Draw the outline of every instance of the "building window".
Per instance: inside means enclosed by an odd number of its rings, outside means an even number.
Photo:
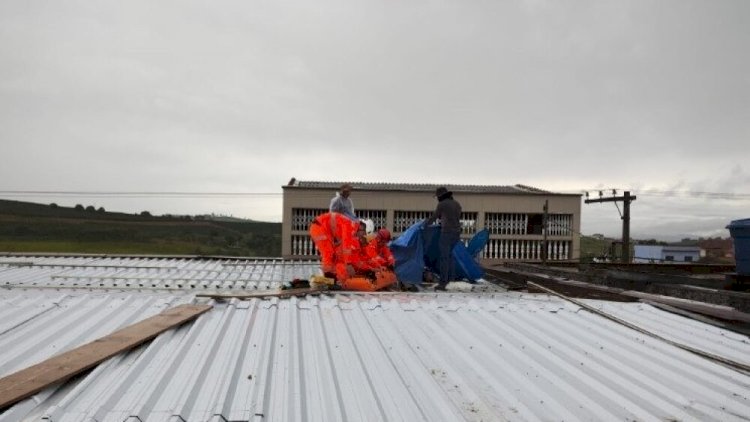
[[[674,256],[670,255],[666,255],[665,257],[665,261],[674,261]]]
[[[691,262],[693,261],[693,257],[691,256],[685,256],[684,259],[685,262]]]
[[[462,234],[468,235],[472,235],[476,233],[476,222],[478,213],[474,212],[462,212],[460,218],[460,222],[462,229]]]
[[[539,213],[485,213],[485,227],[489,230],[490,234],[501,235],[543,235],[543,214]],[[572,232],[573,214],[548,214],[548,235],[553,236],[570,236]]]
[[[550,214],[548,217],[548,234],[552,236],[570,236],[572,229],[572,222],[573,218],[572,214]]]
[[[363,219],[368,219],[372,220],[374,224],[375,230],[382,228],[386,228],[386,210],[354,210],[358,218]]]
[[[527,234],[528,218],[528,214],[514,213],[485,213],[485,227],[489,230],[490,234],[503,235],[523,235]]]
[[[425,220],[430,217],[433,211],[404,211],[396,210],[394,214],[394,222],[393,233],[402,233],[410,227],[416,223]]]
[[[527,224],[526,230],[527,234],[534,235],[543,235],[543,214],[529,214]]]
[[[292,211],[292,222],[291,220],[292,231],[307,231],[311,222],[319,215],[329,211],[326,209],[315,209],[293,208]]]

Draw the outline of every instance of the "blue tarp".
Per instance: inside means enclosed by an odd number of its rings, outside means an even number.
[[[479,256],[483,250],[489,239],[489,232],[486,228],[476,233],[469,242],[466,248],[470,256],[471,256],[475,259],[479,259]]]
[[[395,270],[398,280],[407,284],[421,284],[424,270],[423,254],[424,255],[423,237],[421,228],[421,224],[415,224],[408,229],[400,236],[389,244],[395,259]]]
[[[439,248],[438,243],[440,233],[439,226],[434,225],[422,228],[422,221],[411,226],[400,236],[391,243],[390,247],[396,260],[395,271],[400,282],[407,284],[421,284],[425,269],[438,275]],[[469,241],[468,248],[461,242],[457,243],[453,251],[457,278],[474,282],[483,276],[483,271],[476,261],[478,255],[483,249],[487,241],[489,234],[487,230],[481,230]]]

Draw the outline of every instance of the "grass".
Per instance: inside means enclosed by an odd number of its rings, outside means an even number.
[[[112,254],[226,255],[231,256],[281,256],[281,224],[246,220],[230,221],[215,221],[203,219],[131,215],[120,213],[82,211],[68,208],[0,200],[0,251],[5,252],[97,253]]]
[[[581,256],[582,260],[584,257],[591,258],[602,256],[608,254],[613,240],[606,238],[601,238],[589,236],[581,236],[580,240],[581,244]]]

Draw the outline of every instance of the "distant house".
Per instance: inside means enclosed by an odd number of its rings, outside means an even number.
[[[734,262],[734,246],[731,238],[722,239],[720,238],[711,238],[699,240],[698,244],[705,252],[705,258],[714,262]]]
[[[701,258],[701,248],[697,246],[682,246],[660,245],[634,245],[634,257],[633,262],[638,263],[656,263],[663,262],[667,263],[696,262]]]

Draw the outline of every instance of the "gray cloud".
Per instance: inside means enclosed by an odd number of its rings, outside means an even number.
[[[562,2],[558,1],[381,3],[325,0],[321,2],[73,2],[5,1],[0,11],[0,190],[151,190],[276,192],[292,176],[303,179],[500,184],[524,183],[562,192],[596,188],[632,189],[637,195],[650,189],[748,193],[747,145],[750,127],[750,3],[743,0],[708,2],[695,0]],[[747,200],[713,202],[687,198],[662,201],[642,195],[634,206],[634,233],[669,236],[708,230],[747,209]],[[280,200],[247,199],[219,201],[111,202],[104,207],[174,213],[220,212],[261,219],[280,220]],[[619,216],[584,205],[584,232],[619,233]],[[709,213],[717,219],[706,226]]]

